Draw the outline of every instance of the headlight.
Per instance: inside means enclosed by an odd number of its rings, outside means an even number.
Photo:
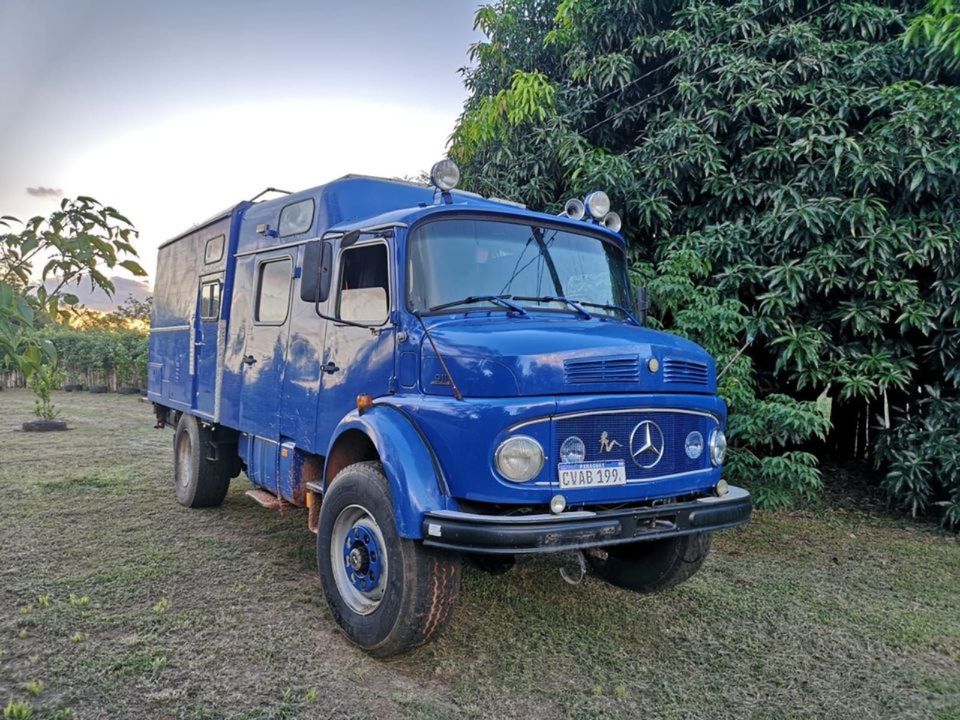
[[[460,179],[460,171],[457,165],[451,159],[444,159],[435,163],[431,170],[431,182],[442,191],[447,192],[456,187]]]
[[[722,464],[726,453],[727,443],[724,432],[720,430],[715,430],[710,433],[709,443],[710,457],[713,465],[718,466]]]
[[[687,436],[685,442],[685,454],[691,459],[696,459],[700,457],[704,448],[704,439],[701,433],[697,431],[692,431]]]
[[[602,191],[591,192],[586,198],[585,203],[587,209],[592,217],[598,220],[602,219],[610,210],[610,200],[607,194]]]
[[[528,436],[519,435],[509,438],[500,444],[495,453],[495,463],[498,471],[506,479],[513,482],[527,482],[538,475],[544,464],[544,454],[539,442]]]

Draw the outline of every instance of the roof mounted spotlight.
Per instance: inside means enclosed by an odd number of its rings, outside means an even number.
[[[584,202],[577,198],[572,198],[567,201],[561,214],[569,218],[576,220],[580,220],[584,217],[586,210]]]
[[[602,218],[602,225],[613,232],[619,232],[622,226],[622,222],[620,216],[616,212],[610,211]]]
[[[451,160],[447,158],[434,164],[430,172],[431,183],[442,192],[447,193],[456,187],[460,179],[460,171],[457,165]]]
[[[596,191],[587,195],[585,202],[586,207],[592,217],[596,220],[601,220],[610,210],[610,199],[606,193],[602,191]]]

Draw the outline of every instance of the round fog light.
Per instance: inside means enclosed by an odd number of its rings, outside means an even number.
[[[601,220],[610,210],[610,200],[607,194],[602,191],[597,191],[589,194],[586,198],[585,205],[591,216],[597,220]]]
[[[725,480],[721,479],[717,484],[715,488],[715,492],[718,497],[722,497],[728,494],[729,490],[728,484]]]
[[[586,449],[583,441],[578,436],[570,436],[565,439],[560,448],[560,458],[563,463],[570,463],[582,462],[585,458]]]
[[[692,431],[687,436],[685,442],[685,454],[691,459],[696,459],[700,457],[704,448],[704,439],[702,434],[697,431]]]
[[[550,501],[550,510],[555,514],[559,514],[563,512],[566,506],[566,501],[564,496],[558,494],[552,497]]]

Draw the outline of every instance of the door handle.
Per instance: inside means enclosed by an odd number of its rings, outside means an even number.
[[[339,371],[340,369],[333,361],[329,361],[324,365],[322,367],[323,372],[329,374],[333,374]]]
[[[252,365],[257,362],[256,358],[252,355],[246,355],[242,360],[243,363],[247,365]]]

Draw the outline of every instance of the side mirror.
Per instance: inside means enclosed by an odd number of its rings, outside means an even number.
[[[642,286],[637,289],[636,300],[635,317],[641,326],[646,326],[648,305],[647,294],[647,290],[646,286]]]
[[[301,300],[308,302],[316,303],[325,301],[329,295],[332,273],[332,243],[317,240],[307,243],[304,248],[304,252],[301,276],[300,295]]]

